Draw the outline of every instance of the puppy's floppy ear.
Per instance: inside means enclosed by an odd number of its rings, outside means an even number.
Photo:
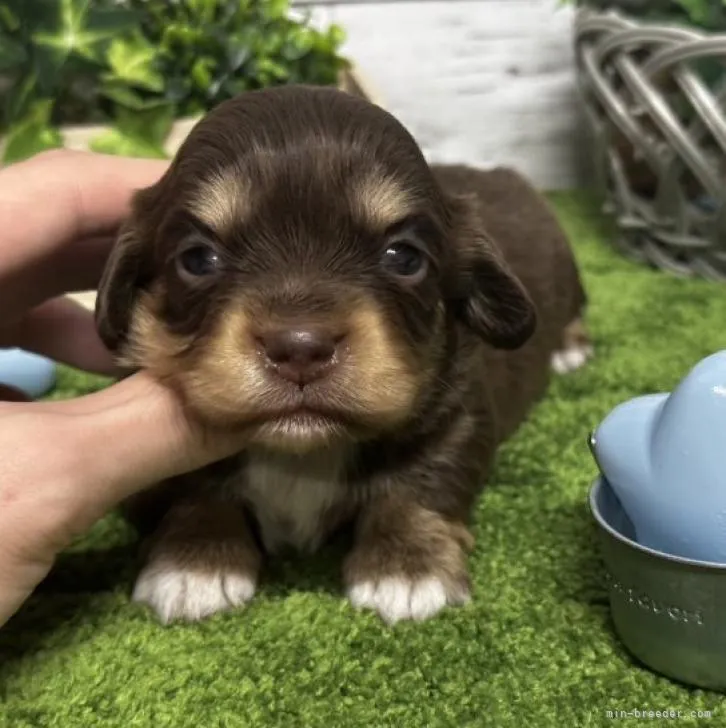
[[[95,310],[96,327],[102,341],[110,351],[118,354],[123,347],[129,331],[133,309],[140,289],[148,279],[151,252],[146,241],[146,232],[140,203],[146,190],[135,197],[130,216],[120,229],[108,259],[98,287]]]
[[[485,341],[496,348],[512,350],[521,347],[534,333],[537,323],[536,308],[524,286],[511,270],[494,242],[488,235],[471,199],[459,199],[452,201],[451,212],[457,241],[455,247],[457,257],[456,308],[459,318],[473,331]]]

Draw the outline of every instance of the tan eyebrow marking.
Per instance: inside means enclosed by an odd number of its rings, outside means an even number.
[[[231,229],[236,222],[248,215],[251,207],[250,202],[251,186],[236,170],[230,168],[216,172],[200,182],[198,191],[192,198],[189,204],[190,212],[197,216],[203,223],[216,232],[223,233]]]
[[[411,196],[404,188],[401,183],[392,176],[381,171],[375,170],[354,182],[351,191],[351,200],[354,211],[367,223],[376,228],[385,229],[411,212],[412,208],[412,201]]]

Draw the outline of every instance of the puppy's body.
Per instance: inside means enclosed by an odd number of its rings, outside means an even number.
[[[481,361],[472,373],[479,371],[490,394],[497,427],[499,442],[511,435],[547,388],[551,363],[557,370],[558,354],[579,352],[586,357],[589,349],[582,322],[587,300],[569,244],[555,217],[541,196],[517,173],[506,168],[484,171],[458,166],[433,167],[439,183],[452,194],[476,197],[473,202],[482,224],[498,247],[511,270],[524,285],[538,312],[538,325],[529,341],[515,351],[498,349],[480,341],[475,343]]]
[[[512,434],[546,390],[552,362],[584,358],[587,345],[581,322],[585,298],[567,241],[543,200],[516,174],[506,170],[483,172],[461,167],[428,167],[408,134],[384,111],[330,90],[289,88],[249,95],[229,104],[191,136],[164,182],[137,201],[136,214],[103,283],[98,313],[101,335],[130,365],[147,367],[179,389],[196,415],[214,425],[252,427],[250,445],[237,456],[158,487],[127,503],[127,513],[153,538],[134,596],[153,605],[163,619],[198,618],[251,599],[263,556],[288,546],[312,552],[338,528],[352,528],[355,541],[343,569],[349,596],[355,605],[376,609],[385,619],[424,618],[469,598],[465,554],[472,544],[467,524],[499,444]],[[184,227],[162,219],[172,190],[186,202],[184,216],[192,211],[229,265],[198,276],[169,267]],[[306,348],[303,381],[299,362],[291,354],[289,331],[314,345],[324,373]],[[244,121],[268,124],[262,131],[233,132]],[[284,112],[295,108],[301,126],[284,126]],[[200,303],[215,285],[217,306]],[[430,262],[420,270],[416,250],[424,250]],[[282,325],[285,357],[277,356]],[[207,184],[189,191],[195,175]],[[222,163],[232,155],[234,173]],[[320,354],[320,329],[327,336]]]

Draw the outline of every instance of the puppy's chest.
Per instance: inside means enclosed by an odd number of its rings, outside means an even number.
[[[252,454],[249,458],[235,489],[239,495],[251,509],[259,523],[261,535],[266,549],[272,553],[285,546],[291,546],[299,550],[312,551],[319,547],[323,540],[340,520],[349,505],[346,501],[345,468],[343,460],[333,455],[321,457],[298,457],[294,458]]]

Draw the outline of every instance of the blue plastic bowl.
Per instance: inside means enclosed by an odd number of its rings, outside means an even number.
[[[56,363],[46,358],[17,348],[11,349],[0,349],[0,384],[12,387],[22,392],[31,399],[36,399],[46,394],[55,386],[57,369]]]

